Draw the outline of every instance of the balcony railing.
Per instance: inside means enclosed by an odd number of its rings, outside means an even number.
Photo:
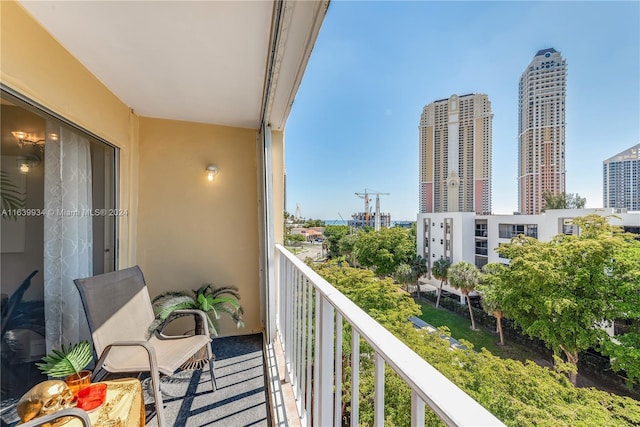
[[[342,426],[342,393],[333,391],[349,387],[351,398],[351,426],[359,426],[359,405],[360,339],[364,340],[374,350],[375,380],[374,407],[374,426],[384,426],[384,369],[389,365],[411,389],[411,426],[424,426],[425,404],[448,426],[504,426],[499,420],[367,314],[354,303],[310,268],[280,245],[276,245],[277,261],[278,310],[277,317],[279,335],[283,346],[287,376],[292,386],[302,426]],[[347,322],[351,329],[351,384],[342,384],[343,322]]]

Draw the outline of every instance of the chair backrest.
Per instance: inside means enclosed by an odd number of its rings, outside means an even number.
[[[137,265],[123,270],[111,272],[87,278],[73,280],[80,293],[91,333],[96,353],[100,356],[106,346],[115,341],[135,341],[146,340],[147,329],[154,319],[154,315],[152,305],[142,272]]]

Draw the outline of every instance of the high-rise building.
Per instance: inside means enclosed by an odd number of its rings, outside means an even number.
[[[543,209],[543,193],[548,192],[555,194],[566,192],[565,149],[565,130],[566,82],[567,68],[565,59],[552,47],[537,52],[532,61],[521,75],[519,86],[518,180],[519,212],[525,214],[539,214]]]
[[[419,194],[419,213],[442,212],[466,212],[491,213],[491,165],[492,119],[491,104],[486,94],[470,94],[459,96],[454,94],[447,99],[438,100],[424,107],[421,116],[419,127],[419,175],[420,185]]]
[[[626,209],[630,211],[640,211],[640,143],[604,161],[603,162],[603,208],[613,208]]]

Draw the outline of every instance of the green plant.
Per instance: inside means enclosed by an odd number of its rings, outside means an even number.
[[[37,363],[36,366],[45,374],[51,377],[58,378],[63,378],[73,374],[77,374],[82,370],[86,368],[93,359],[91,345],[88,341],[82,341],[74,345],[69,344],[68,346],[62,345],[60,350],[54,350],[49,354],[42,358],[43,363]]]
[[[148,336],[152,335],[155,331],[160,330],[165,323],[177,310],[188,309],[199,309],[206,313],[210,336],[218,336],[218,321],[223,313],[231,317],[239,328],[244,326],[242,315],[244,311],[239,302],[240,295],[236,286],[215,287],[210,283],[201,286],[198,290],[186,291],[170,291],[159,295],[152,301],[154,312],[156,316],[148,329]],[[196,333],[202,333],[203,325],[198,324],[200,319],[196,316]]]

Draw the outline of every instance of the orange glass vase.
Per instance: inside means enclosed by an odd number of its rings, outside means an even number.
[[[65,381],[69,388],[72,392],[75,400],[77,397],[79,391],[91,385],[91,376],[92,372],[88,370],[83,370],[78,373],[73,374],[65,378]]]

